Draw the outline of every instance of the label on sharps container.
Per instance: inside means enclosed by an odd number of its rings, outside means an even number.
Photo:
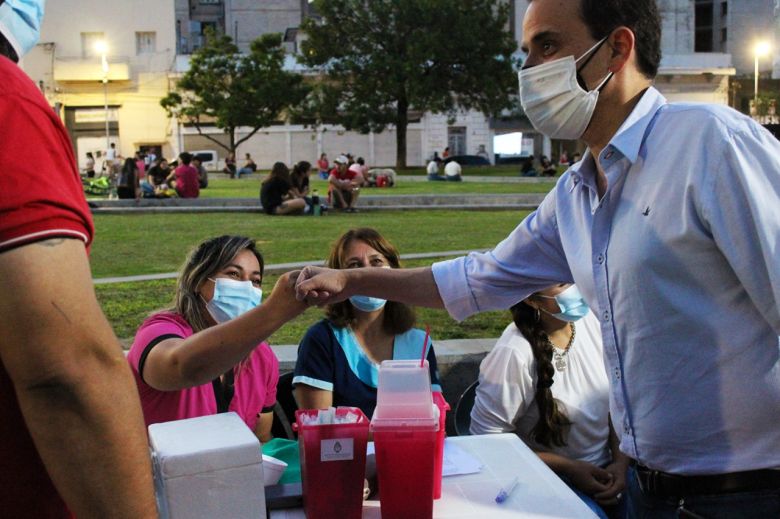
[[[340,439],[333,439],[321,440],[321,462],[333,461],[352,460],[354,456],[353,439],[351,438],[344,438]]]

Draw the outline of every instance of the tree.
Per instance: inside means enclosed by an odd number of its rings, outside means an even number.
[[[487,0],[314,0],[314,9],[321,16],[306,19],[301,26],[308,38],[303,42],[301,61],[307,65],[321,68],[331,81],[339,86],[340,94],[336,119],[348,129],[363,132],[380,131],[390,124],[396,126],[397,166],[406,167],[406,132],[411,111],[454,114],[458,109],[476,109],[491,115],[510,105],[509,95],[517,89],[511,56],[517,45],[508,30],[509,3]]]
[[[301,75],[284,71],[284,53],[280,34],[268,34],[252,41],[249,54],[240,54],[237,47],[229,36],[207,34],[206,44],[192,55],[189,69],[177,83],[178,91],[170,92],[160,103],[169,115],[194,125],[200,134],[225,149],[235,154],[237,147],[252,136],[260,129],[272,125],[286,111],[300,103],[306,96],[307,88],[304,84]],[[228,145],[202,131],[202,124],[213,123],[228,136]],[[249,133],[237,140],[236,132],[239,127],[252,128]]]

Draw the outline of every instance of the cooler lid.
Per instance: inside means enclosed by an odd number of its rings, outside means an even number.
[[[229,468],[262,463],[260,441],[235,412],[219,414],[150,425],[148,429],[150,446],[162,476],[166,478],[197,474]]]

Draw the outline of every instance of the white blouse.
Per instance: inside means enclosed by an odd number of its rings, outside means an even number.
[[[574,341],[565,358],[567,365],[563,371],[555,371],[551,390],[561,409],[572,423],[564,447],[547,448],[532,441],[530,433],[539,416],[535,400],[536,379],[536,363],[529,343],[513,322],[507,327],[493,349],[481,363],[475,403],[471,413],[471,433],[477,434],[515,432],[532,450],[551,452],[573,459],[589,462],[599,466],[607,465],[612,459],[609,447],[609,384],[603,360],[603,349],[599,321],[590,313],[575,323],[576,333]]]

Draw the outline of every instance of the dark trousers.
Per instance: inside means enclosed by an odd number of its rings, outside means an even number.
[[[662,498],[645,495],[639,486],[635,467],[629,467],[626,491],[627,495],[627,519],[755,519],[780,518],[780,489],[732,493],[713,495],[697,495],[680,498]]]

